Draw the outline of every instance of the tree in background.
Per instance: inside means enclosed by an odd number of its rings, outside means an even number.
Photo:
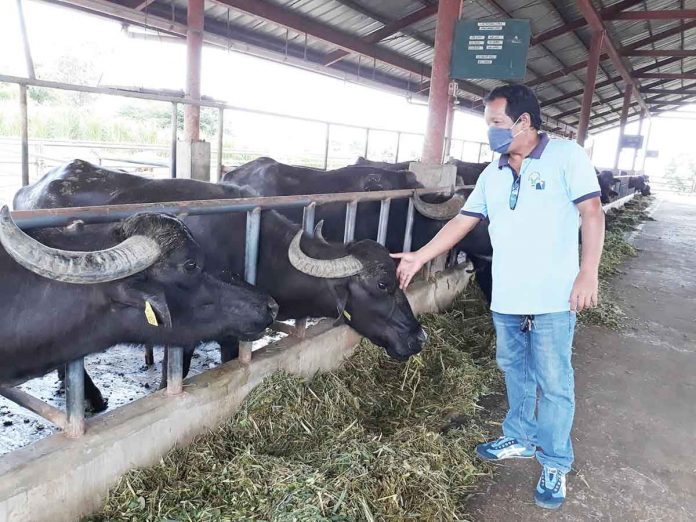
[[[665,179],[672,190],[679,192],[696,192],[696,158],[688,154],[681,154],[672,158],[665,169]]]

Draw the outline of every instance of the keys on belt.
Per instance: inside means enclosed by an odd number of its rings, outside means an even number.
[[[534,315],[525,315],[520,325],[520,331],[523,332],[529,332],[533,330],[534,326]]]

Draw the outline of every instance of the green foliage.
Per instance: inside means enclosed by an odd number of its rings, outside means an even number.
[[[680,192],[696,192],[696,158],[691,154],[683,153],[671,159],[665,170],[665,177],[671,189]]]

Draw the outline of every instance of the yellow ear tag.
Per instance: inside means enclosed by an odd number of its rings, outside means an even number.
[[[343,315],[349,320],[353,319],[352,318],[350,313],[349,313],[345,310],[343,310]]]
[[[153,326],[158,326],[158,322],[154,311],[149,301],[145,301],[145,316],[148,323],[149,324]]]

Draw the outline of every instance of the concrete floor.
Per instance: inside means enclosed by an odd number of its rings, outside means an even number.
[[[695,521],[696,514],[696,198],[680,198],[673,196],[658,201],[653,221],[646,223],[633,241],[640,255],[628,261],[612,284],[612,292],[629,318],[625,329],[619,332],[596,327],[579,328],[575,342],[575,355],[577,407],[573,437],[576,459],[568,484],[568,501],[558,512],[538,509],[533,502],[533,491],[540,469],[536,461],[506,461],[499,466],[491,482],[472,500],[471,511],[473,519],[479,521]]]

